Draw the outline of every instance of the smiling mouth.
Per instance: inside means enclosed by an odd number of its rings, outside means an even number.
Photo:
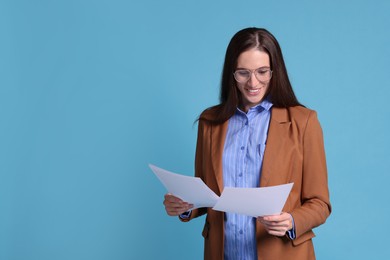
[[[249,93],[256,93],[260,91],[260,87],[259,89],[247,89]]]
[[[246,88],[246,89],[249,93],[250,94],[256,94],[260,92],[260,90],[264,88],[264,86],[262,86],[258,88]]]

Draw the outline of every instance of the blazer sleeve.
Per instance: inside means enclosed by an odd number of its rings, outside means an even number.
[[[303,171],[301,191],[301,206],[293,210],[291,213],[294,219],[295,225],[296,237],[298,238],[303,234],[320,225],[323,224],[331,212],[331,208],[329,196],[327,174],[327,170],[322,130],[315,111],[310,111],[303,134]]]

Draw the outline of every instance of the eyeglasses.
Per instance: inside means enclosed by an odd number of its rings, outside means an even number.
[[[253,72],[255,75],[255,76],[259,82],[265,83],[269,81],[271,79],[272,75],[272,70],[271,70],[268,68],[259,68],[254,70],[242,69],[237,69],[233,74],[236,81],[240,83],[245,83],[249,81]]]

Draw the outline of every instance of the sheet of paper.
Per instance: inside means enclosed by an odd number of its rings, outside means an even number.
[[[232,188],[226,187],[223,191],[217,203],[213,208],[215,210],[236,213],[256,217],[260,216],[280,214],[294,183],[292,183],[269,187],[255,188]]]
[[[185,201],[194,205],[194,208],[207,207],[213,207],[216,203],[219,198],[200,178],[187,176],[173,173],[150,164],[148,165],[163,184],[168,192],[180,198]]]
[[[294,183],[285,184],[276,186],[257,188],[234,188],[226,187],[219,198],[200,178],[187,176],[174,173],[168,171],[151,164],[148,165],[168,191],[170,193],[180,198],[184,201],[194,204],[194,208],[206,207],[210,207],[215,210],[234,213],[242,214],[255,217],[269,215],[280,214]]]

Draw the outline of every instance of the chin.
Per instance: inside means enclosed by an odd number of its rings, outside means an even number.
[[[259,98],[251,98],[247,99],[248,104],[252,105],[253,106],[254,106],[260,103],[263,99],[263,97]]]

